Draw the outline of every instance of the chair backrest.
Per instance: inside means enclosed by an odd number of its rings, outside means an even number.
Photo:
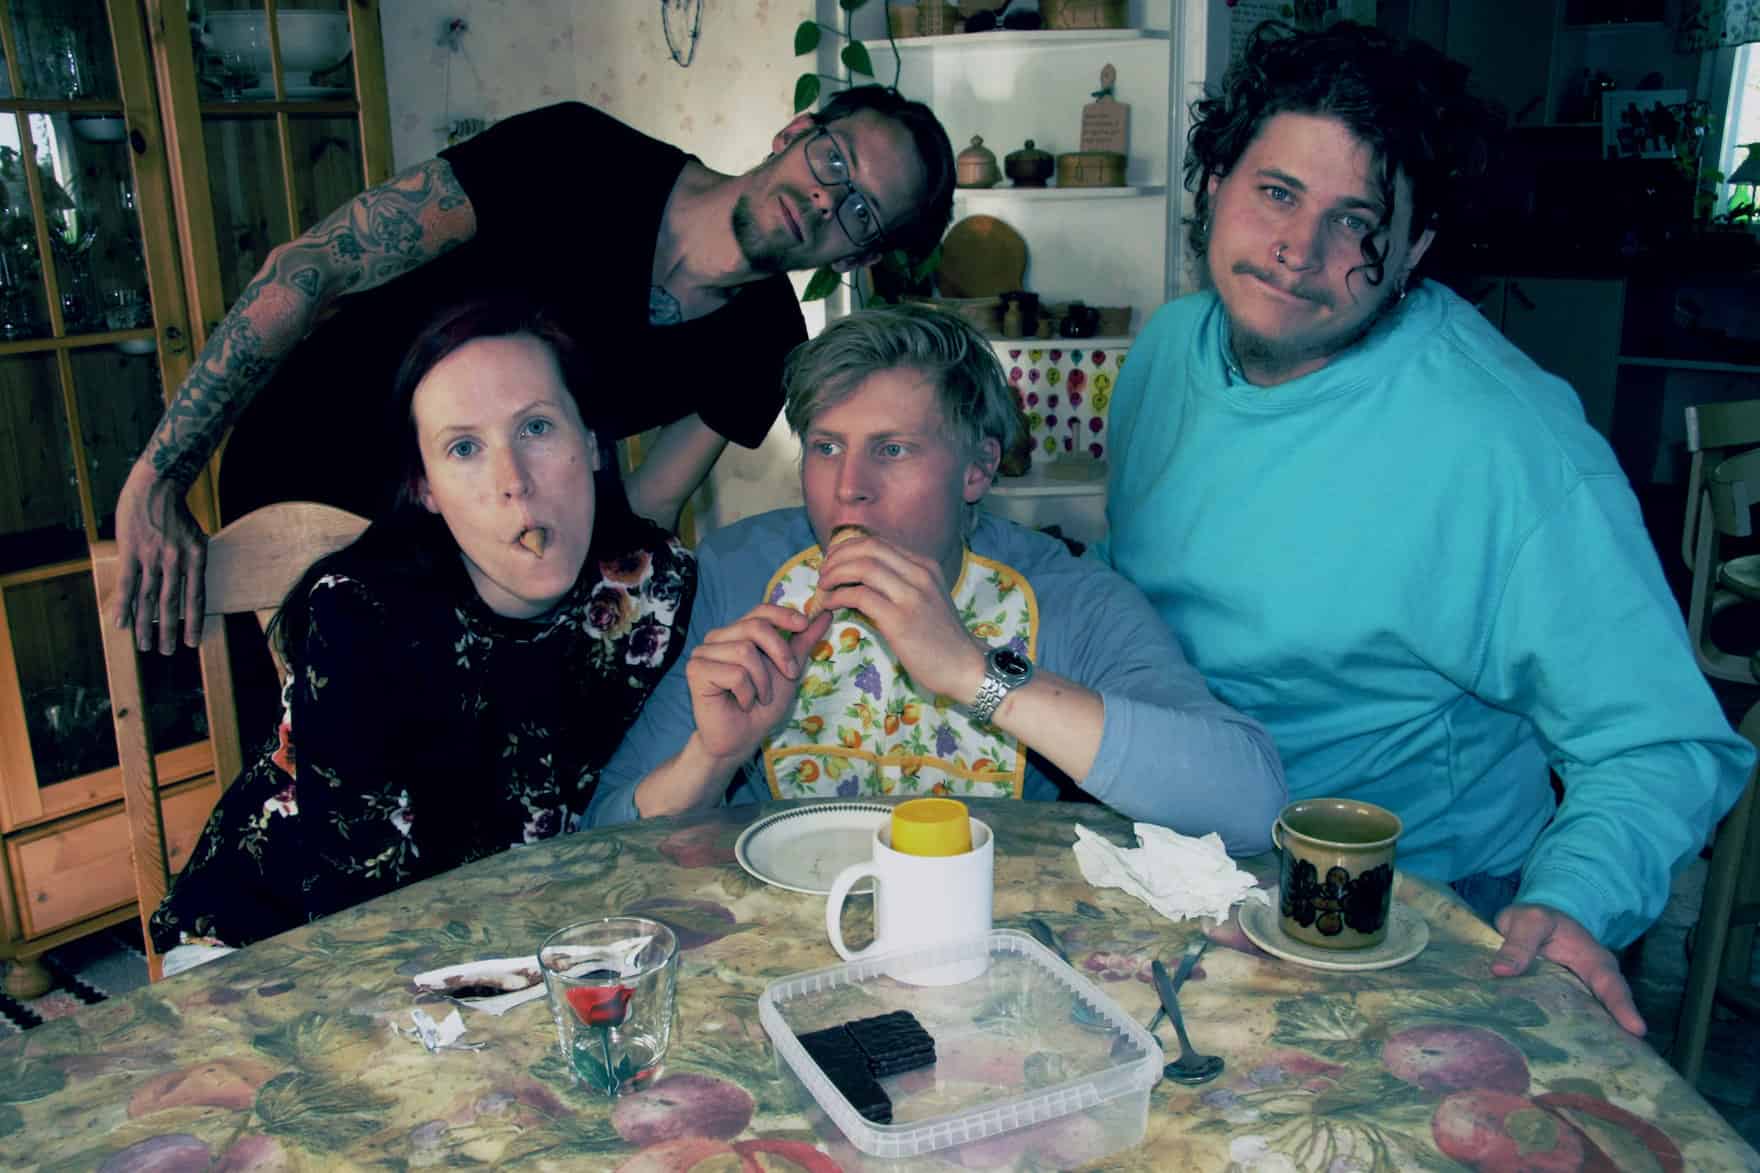
[[[1720,461],[1703,477],[1704,494],[1710,507],[1709,520],[1720,535],[1746,537],[1753,536],[1752,507],[1760,501],[1760,448],[1755,448]]]
[[[203,635],[199,651],[211,744],[219,786],[228,787],[244,767],[225,616],[250,611],[261,620],[275,611],[306,569],[316,560],[351,543],[369,524],[361,517],[327,505],[297,502],[267,506],[244,516],[213,535],[207,547]],[[132,631],[116,628],[107,618],[122,574],[114,542],[100,542],[93,550],[93,567],[123,786],[136,890],[144,936],[147,921],[167,892],[171,873],[163,823],[151,731],[146,717],[139,660]],[[149,936],[145,943],[152,980],[160,978],[161,962]]]
[[[1760,445],[1760,400],[1742,400],[1688,406],[1685,410],[1686,446],[1691,455],[1681,553],[1689,569],[1693,568],[1699,535],[1698,526],[1704,503],[1701,499],[1705,467],[1716,465],[1736,450]]]

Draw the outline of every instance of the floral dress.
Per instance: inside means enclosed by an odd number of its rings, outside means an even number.
[[[471,586],[454,546],[441,545],[427,576],[343,551],[310,580],[308,619],[283,693],[284,715],[276,736],[222,796],[182,872],[149,923],[160,951],[192,940],[244,945],[505,848],[553,836],[578,825],[604,764],[683,645],[696,584],[696,561],[670,534],[644,523],[622,527],[614,550],[590,554],[574,587],[551,613],[532,621],[509,619],[489,611]]]

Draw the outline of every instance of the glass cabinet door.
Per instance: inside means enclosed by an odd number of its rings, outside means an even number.
[[[123,480],[164,408],[164,390],[188,370],[188,331],[171,217],[171,198],[146,38],[137,0],[0,0],[0,360],[0,823],[9,829],[114,799],[121,791],[89,562],[90,543],[114,536],[114,507]],[[198,667],[192,651],[148,666],[150,719],[167,782],[200,772],[206,749]]]
[[[200,257],[188,270],[203,337],[253,278],[273,248],[296,237],[367,187],[389,177],[389,128],[385,116],[381,44],[376,4],[359,0],[209,0],[191,20],[190,85],[174,88],[174,103],[194,103],[202,148],[201,158],[186,158],[179,174],[186,198],[211,227],[193,235]]]

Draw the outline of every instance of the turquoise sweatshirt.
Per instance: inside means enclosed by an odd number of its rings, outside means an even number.
[[[1436,283],[1423,283],[1362,342],[1320,370],[1271,389],[1247,384],[1230,356],[1226,316],[1214,294],[1189,295],[1159,310],[1129,353],[1111,407],[1110,536],[1096,552],[1144,590],[1219,698],[1266,725],[1282,754],[1291,798],[1341,794],[1391,807],[1405,822],[1398,866],[1436,881],[1521,871],[1520,899],[1567,912],[1610,948],[1634,940],[1663,909],[1673,871],[1694,855],[1745,784],[1754,752],[1729,726],[1695,663],[1634,497],[1606,442],[1588,426],[1572,388],[1540,370],[1466,303]],[[1564,780],[1564,803],[1555,806],[1547,765]]]

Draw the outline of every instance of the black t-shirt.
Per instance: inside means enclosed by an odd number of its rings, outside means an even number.
[[[617,439],[697,413],[716,431],[747,447],[757,447],[780,410],[783,359],[807,335],[799,305],[786,277],[748,284],[725,305],[706,316],[673,326],[649,326],[648,301],[654,251],[665,206],[687,155],[581,103],[565,103],[517,115],[442,153],[470,199],[478,227],[473,240],[379,288],[342,297],[239,418],[221,463],[220,502],[227,520],[275,500],[318,500],[373,517],[383,512],[403,435],[386,410],[391,384],[406,349],[421,328],[443,307],[505,288],[547,305],[581,345],[589,373],[582,414],[602,438]]]

